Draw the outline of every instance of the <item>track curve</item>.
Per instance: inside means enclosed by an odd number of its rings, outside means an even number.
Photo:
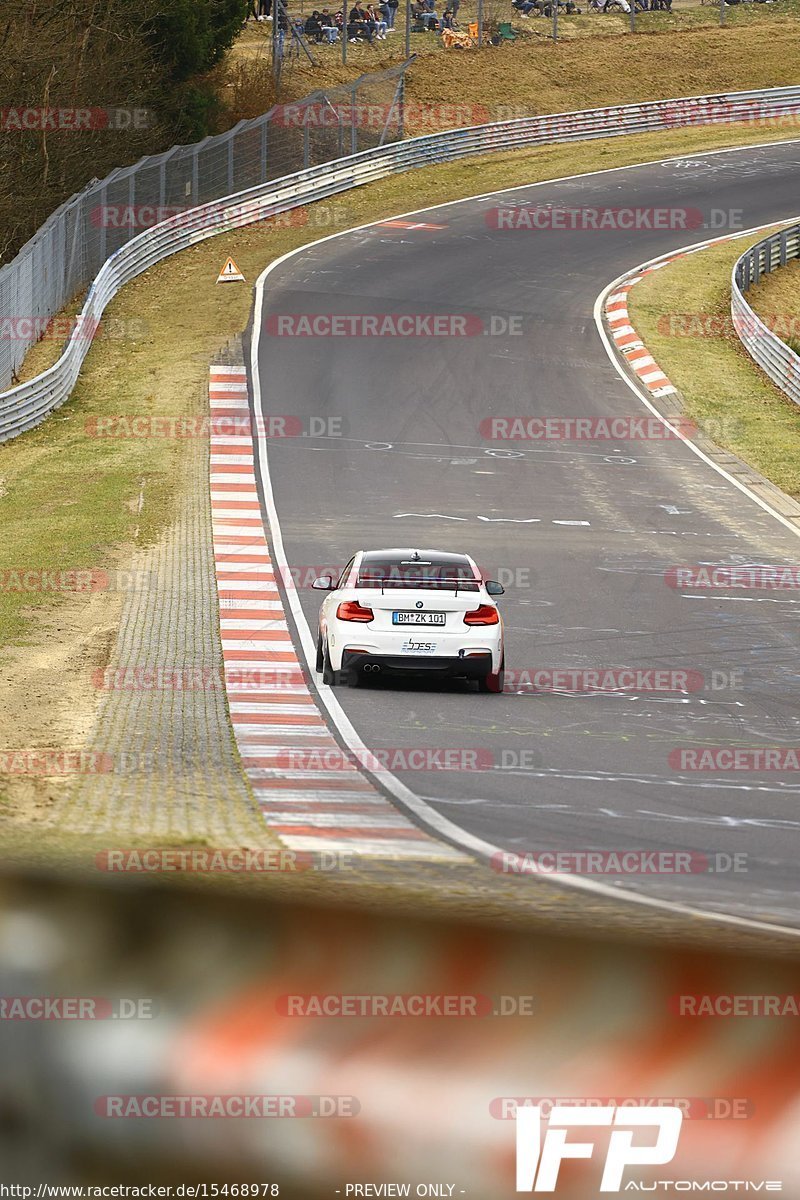
[[[349,721],[368,747],[485,748],[497,765],[492,771],[397,771],[400,782],[468,835],[512,851],[639,850],[746,856],[739,871],[639,876],[619,883],[620,890],[736,916],[800,926],[796,864],[800,842],[800,779],[791,773],[686,773],[670,767],[669,753],[679,747],[795,745],[799,733],[800,601],[785,597],[688,594],[665,585],[668,568],[686,562],[798,563],[798,539],[677,441],[511,443],[484,439],[479,426],[487,416],[641,417],[643,410],[607,359],[592,316],[595,299],[608,282],[636,263],[709,235],[709,231],[531,231],[493,229],[486,211],[503,204],[698,209],[712,222],[712,211],[732,210],[744,228],[783,219],[796,211],[800,153],[797,142],[703,154],[508,190],[431,209],[400,225],[384,223],[340,234],[295,252],[266,271],[256,356],[262,412],[337,421],[325,436],[269,439],[269,472],[288,562],[306,575],[328,563],[344,563],[358,547],[406,544],[464,548],[481,563],[513,576],[504,604],[510,670],[640,667],[743,674],[740,688],[717,692],[475,695],[464,688],[383,683],[337,694]],[[487,324],[520,317],[523,335],[429,338],[276,336],[279,315],[332,314],[461,314]],[[300,588],[300,605],[313,629],[319,594]]]

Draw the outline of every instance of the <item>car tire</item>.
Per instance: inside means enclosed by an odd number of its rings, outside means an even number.
[[[324,652],[321,629],[318,634],[316,649],[316,661],[315,668],[317,672],[323,671],[324,663]]]
[[[324,643],[322,674],[322,682],[332,687],[338,686],[340,682],[340,672],[334,671],[331,664],[327,641]]]
[[[491,693],[498,694],[503,692],[504,688],[504,657],[503,655],[497,673],[489,672],[478,679],[478,690],[482,693]]]

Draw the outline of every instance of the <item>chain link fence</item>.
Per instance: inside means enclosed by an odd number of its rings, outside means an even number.
[[[144,229],[180,212],[341,157],[402,139],[403,85],[410,60],[381,72],[365,74],[351,84],[316,92],[294,103],[274,106],[266,114],[240,123],[227,132],[188,146],[177,146],[94,181],[55,211],[10,263],[0,269],[0,391],[13,386],[28,349],[46,333],[51,318],[87,288],[109,256]]]

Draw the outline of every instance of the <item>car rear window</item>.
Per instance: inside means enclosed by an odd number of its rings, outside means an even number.
[[[477,591],[480,583],[467,559],[431,559],[369,558],[362,558],[356,586],[369,587],[425,588]]]

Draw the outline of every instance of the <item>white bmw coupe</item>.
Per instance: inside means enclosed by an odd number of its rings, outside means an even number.
[[[394,549],[357,552],[343,569],[338,581],[326,576],[313,581],[313,588],[328,592],[320,609],[316,666],[325,684],[357,686],[364,678],[375,678],[379,673],[476,680],[480,692],[502,692],[504,672],[504,639],[502,619],[493,598],[505,591],[499,583],[484,580],[470,556],[434,550]]]

